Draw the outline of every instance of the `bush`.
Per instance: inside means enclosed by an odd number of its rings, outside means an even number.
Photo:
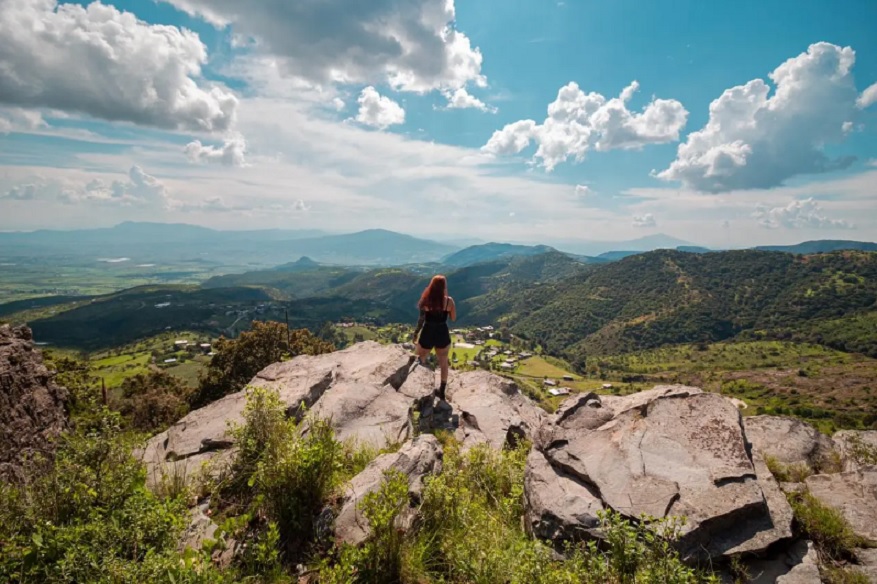
[[[204,554],[192,552],[182,555],[177,552],[179,536],[187,520],[185,504],[181,499],[160,499],[145,488],[145,471],[131,453],[134,440],[122,433],[119,415],[104,409],[94,415],[90,427],[64,436],[53,461],[36,462],[20,482],[0,485],[0,582],[166,582],[170,576],[178,583],[223,582],[224,576],[215,571]]]
[[[258,388],[249,391],[244,416],[244,424],[231,430],[239,449],[228,475],[219,486],[220,504],[232,513],[244,513],[254,521],[242,527],[246,537],[257,537],[267,522],[276,526],[280,547],[286,554],[286,560],[296,559],[315,535],[315,521],[320,511],[340,484],[345,469],[345,449],[334,437],[334,433],[328,422],[309,418],[301,425],[286,417],[286,408],[275,391]]]
[[[119,408],[123,415],[129,418],[133,429],[151,433],[161,431],[181,418],[189,411],[188,400],[191,390],[176,377],[165,372],[153,370],[146,374],[142,373],[124,380],[121,387],[123,398]]]
[[[265,322],[253,321],[250,331],[244,332],[236,339],[221,338],[213,344],[215,354],[205,372],[200,376],[198,389],[191,398],[193,408],[201,407],[224,396],[241,390],[261,370],[273,363],[299,355],[315,355],[335,351],[334,346],[313,335],[306,329],[291,330],[284,324],[276,322]]]

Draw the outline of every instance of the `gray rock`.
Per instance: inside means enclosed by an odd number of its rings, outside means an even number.
[[[434,436],[426,434],[406,443],[398,452],[379,456],[349,482],[345,489],[344,499],[339,513],[335,520],[334,529],[336,542],[341,542],[357,545],[365,541],[369,534],[368,524],[360,509],[361,500],[369,493],[376,491],[383,482],[385,471],[392,469],[400,472],[408,476],[409,498],[418,502],[422,493],[424,479],[427,475],[440,472],[443,452],[440,445]]]
[[[312,414],[319,418],[328,420],[334,429],[338,440],[371,445],[378,448],[407,440],[411,433],[409,418],[409,410],[413,400],[388,385],[371,384],[359,382],[343,382],[331,387],[317,402],[312,410]]]
[[[832,456],[833,445],[831,440],[806,423],[790,417],[761,415],[744,418],[746,436],[755,449],[785,465],[804,464],[817,471],[828,463]]]
[[[209,507],[209,501],[197,505],[190,510],[190,522],[183,534],[181,538],[180,549],[187,549],[200,550],[205,542],[215,539],[218,526],[207,514]]]
[[[877,549],[858,549],[856,552],[857,559],[859,564],[851,568],[861,573],[872,583],[877,584]]]
[[[759,559],[751,559],[744,561],[749,575],[749,584],[821,584],[821,579],[818,566],[818,555],[812,542],[804,540],[798,540],[786,549],[782,550],[774,557]]]
[[[526,502],[526,514],[525,519],[528,530],[533,536],[557,543],[598,537],[597,528],[600,522],[596,513],[604,508],[603,504],[592,488],[560,470],[553,468],[541,452],[533,448],[528,456],[525,475],[524,491]]]
[[[854,471],[868,465],[877,464],[877,431],[872,430],[868,431],[843,430],[835,433],[832,438],[836,450],[841,458],[842,465],[844,471]]]
[[[772,545],[779,541],[792,538],[793,534],[792,528],[794,519],[794,513],[785,495],[769,470],[760,453],[753,452],[753,462],[757,479],[764,495],[768,511],[768,515],[759,515],[749,519],[745,533],[749,538],[736,545],[729,541],[725,555],[730,555],[762,552]],[[727,533],[734,533],[740,530],[732,530]]]
[[[824,504],[839,510],[857,535],[877,544],[877,466],[868,466],[856,471],[822,475],[814,475],[807,478],[805,482],[809,492]]]
[[[54,451],[57,437],[68,427],[67,408],[69,397],[68,391],[53,381],[53,375],[44,364],[41,352],[33,346],[31,331],[26,327],[12,327],[3,324],[0,328],[0,480],[9,480],[22,476],[23,465],[36,454],[51,455]]]
[[[520,393],[517,386],[511,381],[485,371],[463,373],[451,378],[447,390],[448,400],[459,413],[459,427],[455,435],[461,442],[464,450],[480,443],[486,443],[495,448],[499,449],[522,438],[531,439],[546,418],[546,413],[528,398]]]
[[[760,551],[779,540],[790,536],[791,513],[778,487],[760,463],[757,470],[748,452],[739,411],[730,401],[721,396],[682,386],[664,386],[639,394],[621,397],[602,396],[602,407],[615,413],[611,420],[595,428],[593,415],[585,417],[577,412],[556,418],[561,424],[570,423],[572,430],[554,424],[552,443],[543,451],[550,465],[590,488],[606,506],[635,519],[644,514],[656,517],[685,516],[688,520],[682,531],[682,549],[687,557],[717,557],[728,554]],[[578,412],[587,411],[587,400]],[[776,503],[777,510],[768,509],[771,503]]]
[[[300,356],[288,361],[271,365],[255,376],[249,386],[275,389],[287,407],[287,415],[300,419],[306,409],[316,408],[322,397],[331,390],[332,395],[319,408],[323,415],[334,416],[333,425],[343,438],[352,437],[381,446],[389,440],[405,439],[408,435],[403,429],[406,425],[412,395],[422,394],[429,385],[425,372],[409,377],[413,360],[407,351],[396,345],[386,346],[373,342],[364,342],[334,353],[315,356]],[[150,476],[156,476],[167,472],[168,463],[174,462],[172,472],[183,472],[188,475],[221,452],[233,449],[233,440],[228,431],[231,425],[242,423],[247,391],[242,391],[227,396],[190,413],[166,430],[150,439],[141,454]],[[358,420],[356,413],[363,414]]]

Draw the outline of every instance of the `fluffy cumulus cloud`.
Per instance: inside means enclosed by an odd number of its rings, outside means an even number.
[[[667,169],[657,174],[660,178],[682,182],[685,186],[704,192],[723,192],[738,189],[772,188],[797,175],[822,173],[847,167],[854,160],[850,158],[831,159],[823,150],[824,144],[839,143],[852,128],[859,109],[870,90],[859,97],[852,73],[855,56],[853,49],[822,42],[811,45],[806,52],[783,63],[769,75],[775,86],[774,93],[764,80],[758,79],[727,90],[710,105],[708,122],[704,128],[689,135],[686,142],[679,146],[677,157]]]
[[[680,132],[686,123],[688,113],[681,103],[675,100],[654,99],[639,113],[628,109],[627,104],[640,86],[635,80],[616,97],[609,99],[596,92],[584,93],[574,81],[560,89],[556,100],[548,106],[548,116],[541,125],[530,119],[514,122],[495,132],[482,150],[493,155],[519,154],[533,140],[538,146],[533,160],[549,171],[570,158],[580,162],[590,150],[605,151],[616,149],[638,149],[648,145],[678,140]]]
[[[576,185],[574,189],[575,194],[580,197],[586,197],[593,194],[593,190],[589,186],[585,185]]]
[[[0,103],[30,108],[41,107],[80,113],[112,121],[125,121],[164,128],[203,131],[225,130],[232,124],[238,101],[229,90],[197,81],[207,57],[206,48],[195,33],[170,26],[146,24],[133,15],[96,1],[86,7],[54,0],[0,0],[0,99]]]
[[[466,109],[471,108],[480,110],[486,112],[493,113],[497,113],[497,108],[487,105],[482,101],[468,93],[465,88],[459,88],[452,92],[448,91],[444,93],[448,101],[448,109]]]
[[[25,184],[14,186],[7,191],[1,198],[19,201],[27,201],[36,199],[40,186],[36,184]]]
[[[173,202],[169,195],[165,186],[155,177],[147,173],[139,165],[133,165],[130,169],[126,180],[115,180],[109,183],[99,179],[91,180],[83,186],[69,185],[62,187],[59,198],[66,203],[73,204],[84,202],[96,202],[127,205],[155,206],[165,208],[172,206]]]
[[[766,205],[759,205],[753,215],[763,227],[771,229],[783,228],[792,229],[853,229],[854,225],[844,220],[828,218],[818,203],[812,197],[802,200],[795,200],[785,206],[775,207],[770,207]]]
[[[195,140],[186,145],[184,151],[191,162],[196,163],[214,163],[232,167],[242,167],[247,165],[246,160],[246,156],[247,144],[243,137],[238,136],[225,139],[221,146],[206,145],[202,144],[200,140]]]
[[[657,223],[655,217],[650,213],[645,213],[644,215],[634,216],[632,224],[635,227],[643,228],[647,228],[656,227]]]
[[[875,83],[863,91],[856,104],[861,108],[869,107],[877,102],[877,83]]]
[[[470,83],[485,85],[481,72],[482,56],[478,49],[472,47],[470,39],[454,27],[455,9],[453,0],[372,0],[368,1],[332,0],[311,1],[267,0],[244,2],[237,0],[164,0],[189,13],[204,18],[218,27],[230,26],[238,37],[252,39],[250,45],[279,59],[288,74],[317,82],[375,83],[388,82],[398,90],[424,92],[436,89],[456,89]]]
[[[381,129],[385,129],[391,125],[397,125],[405,122],[405,111],[400,105],[388,97],[380,95],[374,87],[369,86],[363,89],[357,101],[359,105],[359,110],[355,120],[363,124]]]

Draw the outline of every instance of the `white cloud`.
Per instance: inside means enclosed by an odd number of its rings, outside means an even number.
[[[27,201],[36,199],[39,188],[39,186],[35,184],[23,184],[14,186],[7,191],[1,198],[22,201]]]
[[[874,84],[865,89],[857,100],[857,105],[863,109],[868,107],[872,105],[877,102],[877,83]]]
[[[7,107],[5,108],[0,108],[0,134],[7,134],[11,132],[23,130],[30,131],[49,126],[43,119],[41,113],[37,111],[24,109],[16,107]],[[2,87],[0,87],[0,95],[2,95]]]
[[[306,212],[311,208],[303,200],[299,199],[294,202],[293,207],[294,210],[300,212]]]
[[[405,111],[398,103],[385,96],[381,96],[374,87],[370,86],[363,89],[357,101],[360,107],[355,120],[363,124],[381,129],[393,125],[402,124],[405,120]]]
[[[345,102],[340,98],[338,97],[334,97],[331,102],[333,107],[336,111],[342,111],[345,107]]]
[[[238,0],[164,0],[189,13],[201,16],[218,27],[229,25],[236,35],[254,39],[256,50],[273,55],[281,62],[287,74],[321,83],[389,83],[397,90],[423,92],[435,89],[456,89],[469,83],[486,84],[481,72],[482,55],[466,36],[454,27],[455,9],[453,0],[383,0],[356,2],[348,0],[322,0],[318,2],[291,2],[287,0],[262,0],[258,2],[242,2]]]
[[[657,223],[655,218],[652,213],[647,213],[640,216],[634,216],[632,224],[634,227],[645,228],[656,227]]]
[[[758,205],[753,215],[763,227],[774,229],[782,227],[789,229],[853,229],[854,225],[844,220],[831,219],[826,217],[820,205],[812,198],[801,200],[795,200],[785,206],[771,208],[765,205]]]
[[[243,137],[239,136],[224,139],[222,146],[203,145],[200,140],[196,140],[187,144],[184,150],[190,161],[194,163],[206,162],[207,163],[217,163],[226,166],[242,167],[246,165],[246,158],[247,144]]]
[[[856,117],[857,92],[851,71],[855,58],[854,50],[826,43],[818,43],[810,46],[807,52],[788,60],[769,75],[777,87],[769,98],[770,88],[761,78],[727,90],[710,104],[710,117],[705,127],[689,135],[686,142],[679,146],[677,157],[668,168],[656,175],[663,179],[680,181],[687,187],[706,192],[723,192],[738,189],[771,188],[796,175],[828,172],[849,166],[853,158],[830,159],[823,151],[824,144],[840,142],[852,125],[844,126]]]
[[[576,185],[574,190],[576,195],[580,197],[585,197],[593,194],[593,190],[589,186],[585,185]]]
[[[482,150],[487,153],[495,155],[520,153],[532,140],[539,146],[533,158],[549,172],[570,157],[579,163],[590,150],[605,151],[616,149],[639,149],[646,145],[678,140],[680,132],[685,125],[688,113],[679,101],[654,98],[640,113],[632,112],[627,108],[627,103],[640,86],[635,80],[616,98],[606,99],[603,95],[593,92],[586,94],[573,81],[559,90],[557,99],[548,106],[548,116],[540,126],[532,120],[523,120],[510,124],[495,132]]]
[[[166,188],[157,178],[148,174],[138,165],[133,165],[129,171],[126,180],[114,180],[109,183],[99,178],[93,179],[84,184],[77,184],[63,183],[59,185],[46,184],[45,192],[58,192],[58,198],[63,202],[71,205],[92,202],[125,205],[150,206],[164,208],[171,208],[175,203],[170,197]]]
[[[85,7],[75,4],[59,4],[54,0],[0,0],[0,98],[0,102],[29,108],[44,107],[79,113],[114,121],[125,121],[164,128],[203,131],[225,130],[232,124],[237,103],[236,97],[228,89],[197,84],[201,66],[207,59],[206,49],[195,33],[171,26],[146,24],[133,15],[96,1]]]
[[[471,108],[478,109],[485,112],[494,113],[498,112],[497,107],[489,106],[482,101],[468,93],[465,88],[459,88],[452,92],[449,91],[444,94],[448,101],[448,109],[464,109]]]

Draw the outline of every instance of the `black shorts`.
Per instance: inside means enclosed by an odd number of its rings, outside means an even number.
[[[420,346],[425,349],[443,349],[449,347],[451,343],[450,333],[447,324],[440,324],[426,323],[419,337],[418,341]]]

